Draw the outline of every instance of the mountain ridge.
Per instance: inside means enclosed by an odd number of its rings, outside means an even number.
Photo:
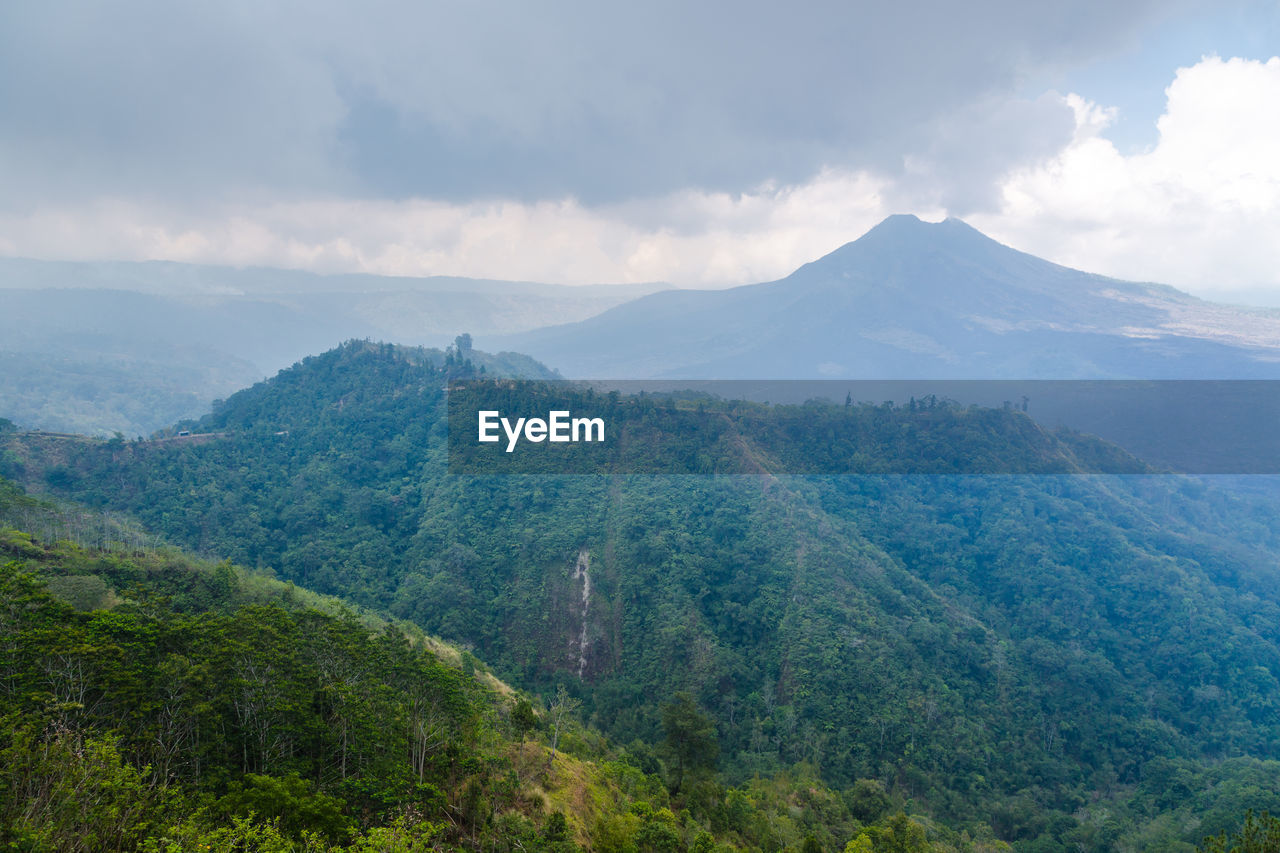
[[[348,274],[322,275],[283,269],[214,267],[167,262],[61,262],[0,258],[0,415],[26,427],[99,434],[147,435],[180,419],[200,417],[212,403],[307,356],[353,338],[391,340],[400,344],[446,346],[462,333],[512,332],[590,315],[663,285],[559,285],[450,277],[414,278]]]
[[[1280,375],[1280,311],[1214,305],[1165,285],[1123,281],[1074,270],[1004,246],[956,218],[928,224],[911,215],[897,215],[782,279],[717,291],[679,291],[651,294],[579,322],[485,341],[530,354],[574,377],[597,378],[1264,378]]]

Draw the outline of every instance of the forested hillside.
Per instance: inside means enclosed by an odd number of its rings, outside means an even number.
[[[651,771],[671,726],[664,713],[684,694],[690,719],[707,718],[714,749],[669,755],[662,777],[668,796],[697,800],[690,776],[715,770],[724,786],[787,773],[813,774],[838,791],[871,790],[869,779],[912,809],[980,837],[989,830],[1022,850],[1190,849],[1205,835],[1231,828],[1247,808],[1280,810],[1280,683],[1280,544],[1270,507],[1185,478],[1142,476],[775,476],[768,446],[728,445],[725,453],[750,453],[756,474],[745,476],[450,476],[445,465],[444,383],[474,370],[462,357],[440,364],[394,348],[357,343],[319,356],[230,399],[194,431],[217,436],[202,442],[71,442],[14,436],[4,447],[4,473],[30,485],[134,516],[175,541],[392,614],[471,647],[505,679],[550,696],[563,686],[589,720]],[[960,456],[996,443],[1013,458],[1041,440],[1010,412],[1004,419],[962,418],[939,453]],[[926,415],[904,407],[890,413],[894,423],[910,425]],[[1035,453],[1071,453],[1068,446],[1035,445]]]
[[[676,853],[739,849],[838,849],[847,842],[867,850],[984,851],[1007,849],[992,837],[958,832],[900,811],[906,804],[869,779],[842,790],[828,789],[807,768],[731,788],[717,783],[704,764],[715,744],[711,722],[683,695],[663,705],[664,737],[656,748],[619,749],[576,720],[577,702],[563,692],[539,708],[491,676],[475,658],[407,626],[233,566],[194,559],[116,518],[36,500],[0,479],[0,638],[0,842],[6,850],[39,851],[419,851],[449,849],[571,853],[580,849]]]

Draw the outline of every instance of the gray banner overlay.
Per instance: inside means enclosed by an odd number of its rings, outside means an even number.
[[[549,474],[1126,474],[1149,473],[1222,474],[1280,474],[1280,381],[1262,380],[796,380],[614,380],[558,382],[483,379],[451,383],[449,391],[449,465],[458,474],[538,473]]]

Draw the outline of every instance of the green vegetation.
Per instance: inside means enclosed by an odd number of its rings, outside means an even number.
[[[47,542],[9,526],[19,516],[59,531],[87,514],[28,497],[0,480],[0,719],[0,845],[23,851],[406,851],[452,849],[520,851],[696,851],[797,848],[837,849],[850,838],[885,838],[908,831],[921,851],[996,850],[1002,846],[890,811],[902,805],[869,780],[846,792],[829,790],[807,772],[726,788],[710,774],[714,728],[684,694],[669,707],[667,734],[675,765],[664,765],[644,746],[619,750],[569,716],[572,700],[538,714],[531,703],[478,669],[478,662],[411,629],[223,563],[203,563],[168,547],[137,548],[107,534],[102,547],[86,548],[69,541]],[[685,781],[682,791],[663,782],[675,767]],[[100,528],[129,535],[128,528],[102,521]]]
[[[0,414],[25,428],[111,437],[116,432],[129,436],[143,435],[206,410],[214,397],[225,396],[261,374],[244,362],[225,363],[209,358],[204,363],[221,365],[213,368],[184,352],[176,352],[170,361],[116,355],[91,357],[84,354],[17,353],[0,351]]]
[[[611,812],[547,792],[547,802],[600,850],[697,845],[697,824],[717,843],[775,849],[816,845],[821,849],[912,849],[920,840],[962,846],[1000,837],[1021,850],[1193,849],[1203,838],[1234,829],[1248,809],[1280,811],[1280,576],[1280,541],[1272,505],[1183,478],[1139,476],[773,476],[791,453],[834,451],[771,439],[801,410],[751,411],[761,423],[715,450],[754,476],[450,476],[445,463],[444,382],[479,370],[455,351],[438,360],[380,345],[354,344],[312,359],[232,398],[192,429],[221,437],[200,442],[51,442],[18,435],[5,439],[2,471],[28,485],[136,518],[173,542],[396,617],[468,646],[503,678],[550,700],[580,702],[583,718],[626,753],[592,752],[589,734],[559,733],[554,767],[591,757],[631,802]],[[922,452],[928,429],[906,444],[878,440],[934,421],[948,430],[926,446],[943,471],[978,452],[1065,465],[1097,444],[1031,431],[1017,412],[914,411],[907,406],[848,413],[836,406],[808,410],[814,418],[867,417],[866,439],[879,454]],[[515,745],[526,732],[550,743],[556,732],[514,705],[493,726]],[[295,772],[354,809],[376,810],[338,790],[298,747],[280,773]],[[81,583],[58,590],[70,600],[139,599],[108,578],[109,591]],[[459,775],[436,784],[464,802],[467,782]],[[641,423],[658,401],[623,402]],[[561,836],[527,814],[549,844]]]
[[[1218,836],[1206,839],[1200,849],[1206,853],[1280,853],[1280,819],[1272,817],[1266,812],[1259,818],[1250,810],[1246,815],[1243,825],[1229,837],[1224,831]]]
[[[195,417],[226,396],[262,375],[252,364],[206,350],[189,352],[176,347],[165,355],[136,356],[71,353],[63,354],[0,352],[0,416],[24,428],[64,433],[80,433],[106,438],[118,433],[127,437],[148,436],[181,420]],[[514,353],[488,354],[470,349],[469,336],[459,336],[467,348],[466,357],[476,368],[504,375],[551,378],[556,374],[531,359]],[[443,349],[398,348],[415,359],[443,364],[454,357]]]

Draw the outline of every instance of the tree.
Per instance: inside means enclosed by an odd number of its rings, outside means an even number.
[[[511,721],[514,728],[523,740],[527,733],[537,726],[538,720],[530,702],[526,699],[520,698],[516,703],[511,714]]]
[[[858,779],[852,789],[847,795],[847,804],[852,814],[860,821],[867,824],[875,822],[887,811],[891,804],[890,798],[883,786],[878,780],[868,779]]]
[[[1215,837],[1206,838],[1199,849],[1205,853],[1280,853],[1280,818],[1272,817],[1265,811],[1259,819],[1249,810],[1240,829],[1229,838],[1225,832]]]
[[[580,704],[580,700],[571,697],[562,683],[558,689],[556,698],[549,707],[548,714],[552,727],[552,733],[551,750],[548,759],[548,769],[553,762],[558,744],[558,740],[562,724],[567,717],[572,714]]]
[[[665,750],[676,766],[676,777],[672,791],[679,791],[687,771],[697,769],[713,767],[720,751],[714,721],[701,711],[690,695],[685,692],[677,692],[670,703],[664,705],[661,710],[665,737]]]

